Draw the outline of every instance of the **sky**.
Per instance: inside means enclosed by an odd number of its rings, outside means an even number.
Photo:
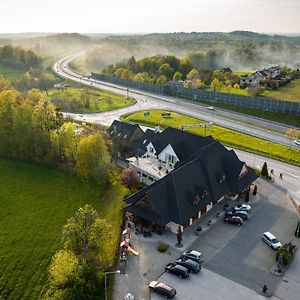
[[[228,32],[236,30],[248,30],[258,32],[275,33],[300,33],[300,0],[86,0],[82,1],[76,0],[0,0],[0,33],[47,32],[109,33],[136,33],[159,32],[188,32],[195,31],[200,32],[217,31]]]

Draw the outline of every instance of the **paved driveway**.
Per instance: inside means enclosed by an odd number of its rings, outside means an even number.
[[[178,292],[178,299],[184,299],[188,300],[193,299],[204,299],[264,299],[254,291],[260,288],[266,283],[270,292],[273,292],[277,285],[282,279],[271,274],[270,270],[274,263],[275,251],[262,242],[261,238],[263,231],[271,231],[279,238],[282,243],[288,242],[292,240],[296,224],[298,219],[291,204],[287,198],[285,191],[268,183],[263,182],[263,185],[259,184],[259,198],[252,197],[252,211],[249,220],[241,227],[220,222],[203,236],[193,245],[193,249],[202,252],[205,260],[203,264],[203,269],[199,275],[192,275],[186,280],[181,280],[169,274],[163,274],[159,279],[170,284],[176,288]],[[159,299],[154,294],[151,299]]]

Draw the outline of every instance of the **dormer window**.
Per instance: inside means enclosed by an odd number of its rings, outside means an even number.
[[[202,198],[204,198],[208,196],[208,193],[206,189],[205,189],[202,194]]]
[[[128,138],[127,137],[127,133],[125,136],[124,134],[124,139]]]
[[[146,138],[143,142],[144,145],[147,141]]]
[[[151,147],[149,147],[149,152],[152,153],[154,152],[154,149]]]
[[[220,177],[219,181],[220,185],[222,183],[226,180],[226,175],[224,174]]]

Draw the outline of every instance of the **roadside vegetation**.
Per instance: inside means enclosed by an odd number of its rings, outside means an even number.
[[[108,246],[110,250],[109,260],[105,264],[105,271],[110,269],[116,256],[118,239],[122,217],[121,207],[124,190],[118,185],[112,186],[109,190],[87,182],[83,182],[78,178],[53,169],[32,164],[0,159],[0,187],[2,196],[0,216],[0,255],[1,259],[0,270],[0,292],[2,299],[41,299],[41,295],[49,289],[48,272],[52,256],[62,245],[62,228],[77,210],[87,204],[92,205],[98,212],[101,219],[105,219],[110,225],[110,239],[109,243],[103,238],[103,246]],[[98,293],[102,295],[103,289],[98,288]],[[100,278],[99,286],[104,278]],[[62,297],[58,299],[67,299]]]
[[[124,96],[112,93],[108,91],[93,89],[86,87],[81,88],[69,87],[63,87],[63,83],[61,88],[53,89],[48,90],[48,94],[53,104],[54,104],[61,109],[59,110],[76,113],[80,113],[101,112],[108,111],[126,106],[132,105],[136,103],[135,99],[130,98],[128,99]]]
[[[283,100],[283,99],[289,101],[300,102],[300,78],[296,80],[292,81],[281,87],[276,90],[268,89],[270,90],[265,90],[264,95],[263,93],[264,96],[276,99]]]
[[[25,71],[23,70],[18,69],[1,64],[1,61],[0,64],[0,76],[1,76],[5,79],[10,80],[17,79],[21,77],[25,74]]]
[[[211,135],[212,137],[226,145],[258,154],[260,154],[298,165],[300,165],[300,150],[291,148],[271,142],[241,133],[215,125],[205,128],[197,128],[185,129],[188,131],[200,135]],[[144,111],[122,116],[122,120],[127,122],[140,124],[153,127],[158,125],[162,127],[168,127],[179,128],[183,125],[196,124],[204,123],[204,121],[184,115],[173,112],[170,113],[170,117],[163,117],[162,114],[168,112],[163,110],[151,110],[149,115],[144,116]]]
[[[125,188],[120,184],[120,170],[111,162],[110,155],[111,144],[103,127],[84,125],[65,121],[56,106],[40,90],[31,90],[25,94],[12,89],[5,80],[0,80],[0,156],[2,160],[0,164],[0,185],[4,202],[0,213],[1,261],[0,292],[7,299],[39,299],[42,293],[48,299],[53,299],[54,295],[60,299],[73,299],[75,295],[82,295],[76,299],[86,299],[84,295],[102,295],[102,272],[111,269],[116,258],[116,251],[122,217],[122,199],[126,192]],[[78,281],[67,284],[68,289],[63,289],[47,277],[51,257],[61,246],[61,230],[75,211],[86,204],[91,204],[99,213],[99,219],[107,219],[107,229],[112,235],[103,237],[101,246],[95,253],[101,264],[97,262],[88,264],[88,268],[79,273]],[[4,158],[44,165],[44,167],[6,160]],[[68,261],[61,260],[61,270],[68,270]],[[70,298],[70,289],[73,296]]]

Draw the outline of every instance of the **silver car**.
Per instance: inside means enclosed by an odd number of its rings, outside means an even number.
[[[268,232],[264,232],[262,238],[263,241],[273,249],[276,250],[282,246],[281,244],[278,240],[272,233]]]

